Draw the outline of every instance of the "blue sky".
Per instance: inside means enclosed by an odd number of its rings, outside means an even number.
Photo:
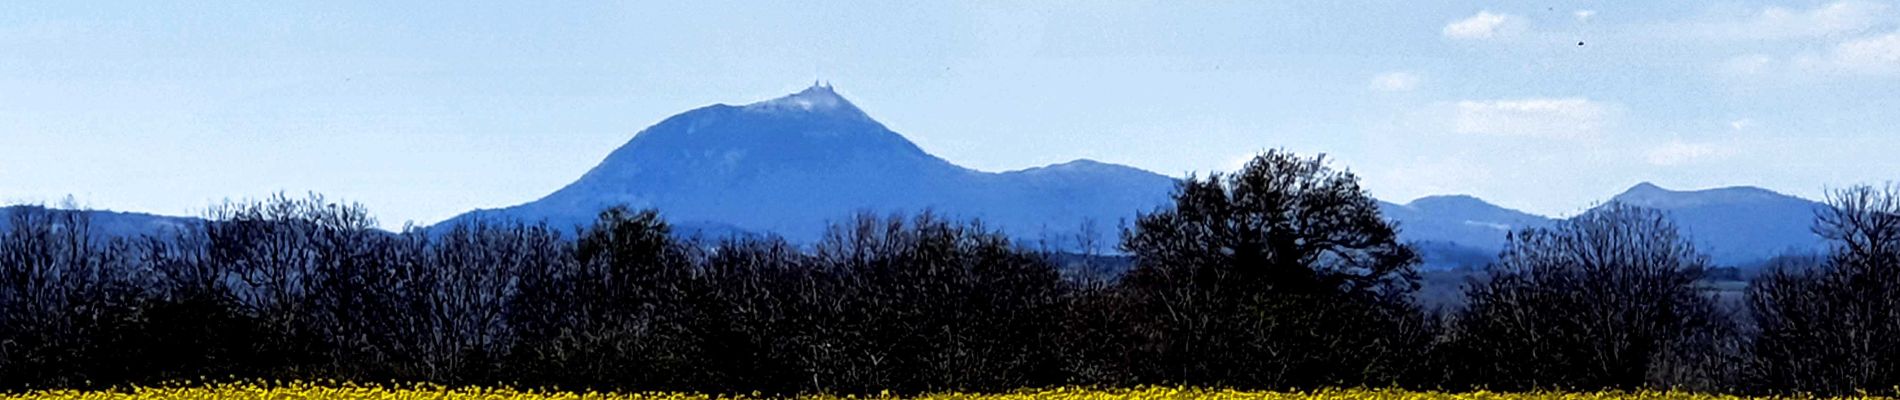
[[[1398,202],[1429,194],[1472,194],[1506,206],[1551,215],[1573,214],[1641,180],[1679,189],[1751,184],[1806,197],[1855,183],[1881,183],[1900,172],[1900,3],[1852,0],[1776,2],[1321,2],[819,2],[603,2],[575,5],[526,2],[455,6],[342,1],[227,5],[144,2],[8,2],[0,6],[0,201],[53,202],[69,194],[90,207],[191,215],[222,199],[315,191],[371,206],[387,226],[438,221],[466,210],[528,202],[571,181],[640,129],[678,112],[713,103],[746,103],[794,92],[822,77],[876,118],[933,153],[969,167],[996,172],[1089,157],[1174,175],[1227,169],[1267,147],[1329,155],[1362,176],[1374,195]]]

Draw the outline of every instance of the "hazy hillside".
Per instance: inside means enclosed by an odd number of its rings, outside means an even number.
[[[140,213],[118,212],[99,210],[87,210],[91,228],[99,236],[132,236],[162,232],[167,230],[184,228],[197,219],[186,217],[163,216]],[[18,206],[0,207],[0,232],[11,230],[12,214],[19,211],[30,211],[46,210],[41,206],[20,205]]]
[[[1649,183],[1641,183],[1614,197],[1610,201],[1663,210],[1719,265],[1737,265],[1756,263],[1782,254],[1816,252],[1822,249],[1822,239],[1811,231],[1815,213],[1825,206],[1812,201],[1753,187],[1734,187],[1687,191],[1668,190]]]
[[[817,239],[827,223],[862,211],[882,214],[931,210],[957,218],[978,218],[1019,240],[1070,248],[1085,221],[1094,221],[1094,237],[1103,250],[1113,250],[1121,222],[1166,203],[1175,179],[1132,167],[1086,160],[1004,172],[974,171],[933,155],[881,124],[828,86],[816,86],[781,98],[739,106],[715,104],[672,116],[638,133],[571,184],[537,200],[511,207],[472,211],[435,226],[476,218],[550,223],[563,228],[589,223],[600,210],[616,204],[656,208],[683,233],[704,235],[777,234],[800,243]],[[1608,200],[1665,210],[1719,265],[1748,266],[1781,254],[1817,251],[1821,240],[1808,230],[1818,203],[1749,186],[1677,192],[1643,182]],[[1428,270],[1480,266],[1494,259],[1512,230],[1551,225],[1556,220],[1495,205],[1470,195],[1427,196],[1403,204],[1380,202],[1385,217],[1399,224],[1402,238],[1418,246]],[[191,220],[132,213],[97,212],[94,219],[102,234],[145,233]]]
[[[881,213],[933,210],[960,218],[980,218],[1024,241],[1050,235],[1069,236],[1086,220],[1096,220],[1101,228],[1098,239],[1113,240],[1115,222],[1164,203],[1174,181],[1169,177],[1129,167],[1084,160],[1024,170],[995,173],[966,169],[927,153],[874,120],[828,87],[816,86],[790,96],[742,106],[714,105],[673,116],[639,133],[574,183],[534,202],[495,210],[481,210],[455,218],[505,218],[548,221],[558,225],[583,224],[602,208],[616,204],[659,208],[668,219],[690,224],[716,223],[747,231],[774,232],[799,242],[817,238],[825,223],[862,211]]]
[[[1549,225],[1552,219],[1497,206],[1471,196],[1452,195],[1423,197],[1404,204],[1382,203],[1382,212],[1386,218],[1398,224],[1403,238],[1417,244],[1428,268],[1444,268],[1481,265],[1490,261],[1503,246],[1509,233],[1514,230]]]

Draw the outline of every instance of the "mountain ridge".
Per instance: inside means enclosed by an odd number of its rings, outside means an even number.
[[[1717,264],[1732,265],[1759,261],[1785,254],[1817,253],[1825,250],[1825,241],[1810,229],[1815,215],[1827,206],[1821,203],[1752,186],[1732,186],[1691,190],[1670,190],[1644,181],[1612,198],[1599,208],[1615,203],[1619,203],[1661,210]]]
[[[1000,172],[977,171],[937,158],[869,116],[830,86],[815,85],[798,93],[739,106],[716,104],[673,116],[640,132],[577,181],[537,201],[501,209],[476,211],[461,217],[502,217],[555,220],[561,225],[586,223],[595,211],[615,203],[657,208],[674,220],[722,222],[737,230],[776,233],[799,243],[814,240],[824,224],[858,212],[939,211],[961,218],[980,218],[1020,240],[1074,235],[1069,229],[1091,220],[1100,225],[1122,221],[1165,204],[1175,179],[1134,167],[1086,159]],[[1643,181],[1606,201],[1637,204],[1664,210],[1719,263],[1744,263],[1790,251],[1812,251],[1818,247],[1805,233],[1806,210],[1818,203],[1757,188],[1739,186],[1677,192]],[[1471,195],[1424,196],[1402,204],[1380,201],[1383,216],[1399,225],[1402,238],[1441,253],[1427,256],[1428,268],[1453,267],[1484,261],[1471,255],[1495,254],[1504,248],[1510,231],[1550,226],[1561,220],[1499,206]],[[738,204],[733,199],[771,199],[767,202]],[[1095,238],[1113,242],[1112,234]]]
[[[1084,158],[1053,164],[993,172],[970,169],[935,156],[868,115],[829,85],[815,85],[797,93],[741,105],[715,104],[672,115],[638,132],[571,183],[530,202],[505,207],[473,210],[428,227],[435,229],[474,219],[545,222],[562,230],[590,223],[601,209],[616,205],[656,209],[683,232],[720,236],[740,234],[774,234],[805,244],[820,238],[826,224],[866,212],[876,214],[931,211],[958,219],[977,218],[1023,242],[1075,240],[1083,225],[1093,222],[1096,243],[1117,243],[1117,225],[1166,204],[1177,179],[1134,167]],[[1623,203],[1659,209],[1668,214],[1718,264],[1743,265],[1787,253],[1816,253],[1825,248],[1808,227],[1821,203],[1747,185],[1676,191],[1643,181],[1597,205]],[[1417,244],[1425,255],[1427,269],[1482,265],[1504,248],[1510,231],[1550,226],[1561,219],[1506,208],[1468,194],[1422,196],[1402,204],[1379,200],[1380,213],[1399,227],[1401,239]],[[174,225],[189,218],[107,213],[113,231],[135,233],[153,226]]]
[[[560,226],[589,222],[598,209],[617,204],[659,209],[670,218],[688,221],[718,221],[744,229],[777,233],[798,242],[817,239],[826,223],[860,212],[877,213],[933,211],[955,218],[979,218],[1020,239],[1049,235],[1068,236],[1070,228],[1089,220],[1113,221],[1164,204],[1174,179],[1128,166],[1083,160],[1003,172],[986,172],[963,167],[933,155],[871,118],[829,86],[816,86],[790,95],[739,106],[716,104],[675,115],[639,132],[576,181],[533,202],[498,209],[480,210],[454,218],[450,222],[471,218],[503,218],[550,221]]]

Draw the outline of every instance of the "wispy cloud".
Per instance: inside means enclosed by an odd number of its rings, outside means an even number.
[[[1735,77],[1748,77],[1762,75],[1776,68],[1779,60],[1771,56],[1760,54],[1748,54],[1730,58],[1718,67],[1719,74]]]
[[[1850,40],[1836,45],[1821,61],[1832,67],[1845,72],[1869,74],[1887,74],[1900,72],[1900,32]]]
[[[1820,49],[1779,56],[1752,54],[1733,57],[1718,66],[1718,72],[1722,75],[1733,78],[1754,79],[1761,77],[1802,78],[1832,78],[1900,75],[1900,31],[1884,34],[1855,38],[1824,46]]]
[[[1421,79],[1417,74],[1404,71],[1394,71],[1379,74],[1374,76],[1369,84],[1370,88],[1377,91],[1390,92],[1399,92],[1410,91],[1416,89],[1420,83]]]
[[[1456,114],[1453,129],[1459,133],[1556,138],[1584,138],[1597,136],[1618,111],[1617,106],[1582,98],[1528,98],[1484,101],[1462,101],[1455,104]]]
[[[1883,3],[1850,0],[1831,3],[1808,9],[1792,9],[1774,6],[1767,7],[1742,16],[1718,17],[1685,24],[1689,31],[1706,38],[1744,40],[1809,38],[1848,35],[1864,32],[1877,27],[1883,22],[1891,19],[1892,7]]]
[[[1647,152],[1647,160],[1650,164],[1660,166],[1676,166],[1721,159],[1734,154],[1734,149],[1710,143],[1697,143],[1674,140],[1651,148]]]
[[[1481,11],[1473,16],[1452,22],[1443,28],[1442,33],[1445,37],[1456,39],[1487,39],[1510,34],[1523,29],[1524,23],[1520,17],[1501,13],[1495,13],[1488,11]]]

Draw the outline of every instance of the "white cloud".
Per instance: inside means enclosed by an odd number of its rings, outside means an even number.
[[[1726,77],[1744,79],[1756,79],[1764,76],[1788,78],[1836,78],[1850,76],[1885,75],[1900,75],[1900,31],[1886,34],[1856,38],[1833,44],[1820,50],[1809,51],[1780,57],[1758,54],[1733,57],[1717,66],[1718,73]]]
[[[1834,47],[1829,55],[1829,60],[1833,65],[1850,72],[1867,73],[1890,73],[1900,71],[1900,31],[1883,35],[1858,39],[1844,42]]]
[[[1573,14],[1578,21],[1582,22],[1586,22],[1593,17],[1597,11],[1584,9],[1585,10],[1578,10],[1573,12]]]
[[[1858,38],[1836,43],[1821,50],[1804,52],[1782,58],[1754,55],[1734,58],[1721,66],[1720,72],[1730,77],[1743,78],[1753,78],[1771,73],[1798,74],[1790,77],[1803,78],[1836,78],[1848,76],[1887,75],[1900,75],[1900,32]]]
[[[1801,46],[1780,52],[1752,53],[1732,57],[1716,66],[1716,73],[1729,78],[1752,79],[1771,77],[1786,79],[1827,78],[1861,75],[1900,74],[1900,32],[1892,32],[1900,18],[1891,4],[1858,0],[1844,0],[1803,9],[1770,6],[1744,15],[1732,15],[1725,19],[1706,19],[1685,24],[1688,33],[1709,39],[1746,41],[1757,46],[1772,45],[1773,41]]]
[[[1751,118],[1744,118],[1732,121],[1728,124],[1732,129],[1737,131],[1749,129],[1758,126],[1757,122]]]
[[[1522,99],[1483,101],[1462,101],[1456,104],[1456,116],[1453,129],[1460,133],[1559,138],[1584,138],[1596,136],[1616,113],[1619,107],[1583,98],[1530,98]]]
[[[1747,77],[1761,75],[1771,70],[1777,61],[1774,57],[1760,54],[1750,54],[1732,58],[1722,63],[1719,67],[1720,72],[1724,75],[1736,77]]]
[[[1820,35],[1861,30],[1871,26],[1889,9],[1886,4],[1852,1],[1843,1],[1834,3],[1809,11],[1791,11],[1777,7],[1772,7],[1763,11],[1761,22],[1762,27],[1794,34]]]
[[[1707,21],[1692,26],[1704,36],[1731,39],[1779,39],[1835,36],[1867,31],[1890,19],[1891,6],[1881,3],[1849,0],[1831,3],[1811,9],[1799,10],[1772,6],[1743,17],[1723,20]]]
[[[1488,11],[1482,11],[1470,17],[1450,23],[1443,28],[1442,34],[1448,38],[1459,39],[1486,39],[1515,32],[1523,28],[1523,21],[1518,17],[1509,14],[1495,13]]]
[[[1397,92],[1410,91],[1416,89],[1422,79],[1416,74],[1403,71],[1393,71],[1379,74],[1374,76],[1370,83],[1370,88],[1377,91],[1390,92]]]
[[[1676,166],[1719,159],[1732,155],[1734,151],[1730,148],[1708,143],[1693,143],[1676,140],[1650,148],[1647,153],[1647,160],[1650,164],[1660,166]]]

